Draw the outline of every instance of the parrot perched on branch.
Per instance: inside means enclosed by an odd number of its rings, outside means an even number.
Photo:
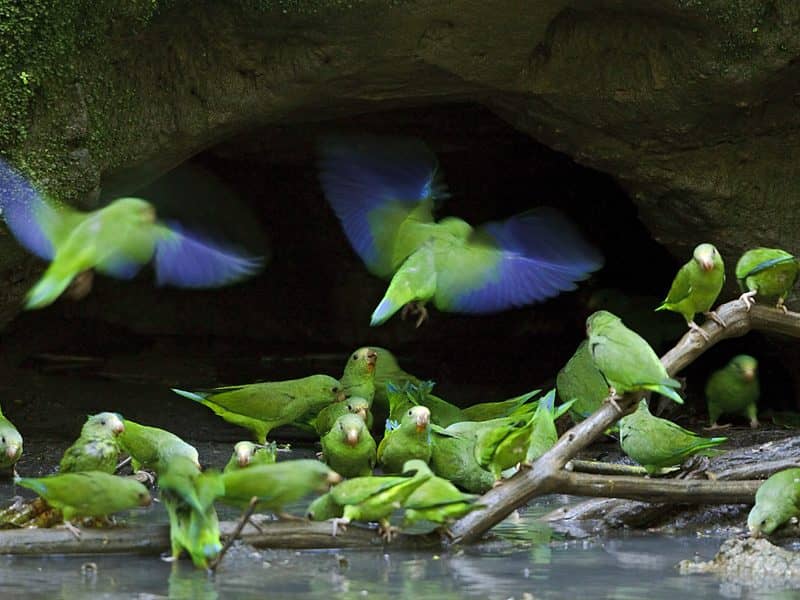
[[[49,305],[72,286],[70,293],[79,299],[89,292],[94,271],[120,279],[132,279],[145,264],[154,260],[157,284],[189,288],[207,288],[224,286],[255,275],[262,268],[263,260],[183,229],[178,223],[160,221],[152,204],[140,198],[127,197],[116,199],[106,206],[91,212],[79,211],[41,194],[21,175],[0,159],[0,206],[5,221],[20,244],[50,264],[42,277],[26,295],[25,309],[38,309]]]
[[[800,274],[800,261],[795,257],[786,251],[779,249],[758,247],[747,251],[742,255],[737,263],[735,272],[738,283],[743,292],[739,299],[746,303],[748,312],[756,296],[777,298],[776,307],[786,312],[784,304],[786,298],[794,286]]]
[[[603,258],[562,214],[550,208],[538,208],[475,228],[456,216],[434,221],[433,212],[438,201],[448,197],[435,154],[420,140],[354,136],[327,138],[320,145],[320,179],[326,197],[337,215],[352,246],[372,274],[391,281],[385,295],[372,314],[371,326],[381,325],[399,310],[418,314],[417,327],[427,318],[426,302],[432,301],[437,309],[450,312],[480,314],[493,313],[542,301],[569,290],[603,265]]]

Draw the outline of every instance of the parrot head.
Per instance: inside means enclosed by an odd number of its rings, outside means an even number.
[[[601,310],[595,312],[587,318],[586,325],[586,331],[589,336],[594,332],[598,331],[607,326],[620,321],[620,318],[608,311]]]
[[[346,406],[348,413],[356,415],[362,419],[365,424],[368,420],[368,416],[370,411],[370,406],[367,400],[361,397],[353,396],[348,401]]]
[[[117,413],[108,412],[104,412],[93,415],[90,415],[82,429],[82,435],[85,434],[91,435],[92,433],[105,431],[117,436],[123,433],[125,429],[121,416]]]
[[[714,245],[707,243],[699,244],[694,250],[693,255],[693,260],[706,272],[712,271],[717,266],[719,259],[719,255],[717,250]]]
[[[22,444],[21,440],[9,440],[7,436],[2,436],[0,440],[5,446],[5,453],[7,457],[10,461],[16,462],[22,454]]]
[[[360,415],[347,413],[337,420],[340,432],[346,444],[352,447],[356,446],[359,442],[364,425],[364,421]]]
[[[139,491],[137,494],[138,505],[144,507],[148,506],[152,503],[152,499],[148,491],[144,490],[145,491]]]
[[[752,537],[758,538],[764,535],[769,535],[777,528],[778,524],[777,519],[772,515],[763,513],[763,509],[756,504],[749,514],[747,524]]]
[[[240,441],[235,445],[234,450],[237,457],[237,462],[240,467],[245,467],[249,465],[257,447],[254,443],[247,441]]]
[[[732,359],[730,364],[744,381],[749,382],[754,381],[757,375],[758,363],[754,357],[747,355],[738,355]]]
[[[420,433],[426,431],[430,422],[430,410],[424,406],[414,406],[408,410],[407,414],[414,423],[416,431]]]
[[[145,225],[150,225],[155,223],[157,217],[155,207],[150,203],[143,199],[134,197],[124,197],[116,200],[112,203],[120,210],[130,215],[136,220],[138,224]]]

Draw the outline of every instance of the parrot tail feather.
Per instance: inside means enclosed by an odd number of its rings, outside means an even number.
[[[681,396],[667,382],[660,384],[654,384],[642,386],[645,389],[653,391],[671,399],[679,404],[683,404],[684,402]]]
[[[381,301],[371,316],[370,326],[376,326],[382,324],[387,320],[402,307],[385,297]]]
[[[209,394],[188,391],[175,388],[171,388],[172,391],[179,395],[197,402],[203,403],[208,395]]]
[[[70,284],[73,278],[71,274],[65,277],[57,277],[51,274],[47,274],[27,293],[25,301],[25,309],[37,309],[42,308],[51,304],[65,291]]]

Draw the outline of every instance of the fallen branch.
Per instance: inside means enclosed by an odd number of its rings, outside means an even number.
[[[106,554],[113,553],[157,555],[170,549],[169,528],[168,524],[156,525],[147,524],[115,527],[106,529],[82,528],[79,541],[64,527],[42,529],[30,528],[0,531],[0,554],[19,555],[45,555]],[[244,543],[261,548],[306,549],[387,547],[375,529],[352,525],[335,537],[331,535],[332,530],[330,522],[273,521],[260,524],[262,531],[257,531],[250,523],[244,527],[239,537]],[[396,549],[415,549],[440,546],[439,538],[435,536],[413,536],[400,534],[387,546]],[[226,521],[219,524],[222,538],[227,541],[234,533],[239,522]]]
[[[533,467],[522,471],[502,485],[487,492],[479,501],[485,508],[474,511],[451,525],[452,544],[473,542],[519,507],[523,506],[536,496],[552,492],[565,492],[560,486],[566,481],[562,472],[565,465],[581,450],[593,442],[621,417],[631,412],[643,394],[627,394],[617,402],[622,412],[618,412],[611,403],[604,403],[595,413],[565,433],[551,449],[534,463]],[[661,359],[669,374],[674,376],[708,349],[724,339],[742,336],[753,329],[781,333],[800,338],[800,314],[791,312],[785,313],[773,307],[755,305],[748,312],[743,301],[735,300],[717,307],[716,313],[727,326],[723,327],[709,319],[702,326],[709,339],[689,331]]]

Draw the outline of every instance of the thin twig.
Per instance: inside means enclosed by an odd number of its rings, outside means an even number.
[[[258,503],[258,496],[253,496],[241,516],[234,531],[228,537],[223,547],[218,555],[209,565],[208,569],[213,572],[215,572],[225,555],[236,539],[240,536],[243,529],[253,513]]]

